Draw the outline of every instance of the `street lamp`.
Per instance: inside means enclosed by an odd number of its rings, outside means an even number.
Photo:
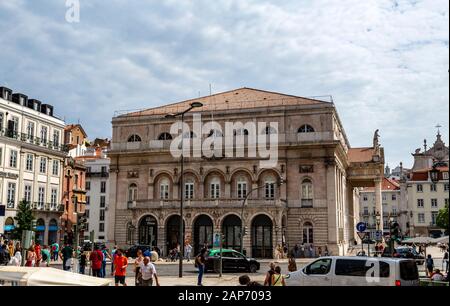
[[[183,216],[183,212],[184,190],[184,184],[183,180],[184,174],[184,157],[183,153],[184,147],[184,115],[190,111],[195,108],[199,108],[203,106],[203,103],[198,102],[191,103],[189,108],[182,112],[174,114],[169,114],[164,117],[169,118],[175,118],[181,116],[182,127],[181,154],[181,164],[180,187],[181,185],[180,192],[180,231],[179,229],[180,235],[180,250],[181,256],[179,256],[179,277],[182,278],[183,274],[183,264],[184,242],[184,237]]]
[[[241,223],[240,246],[240,250],[242,254],[243,252],[243,243],[244,235],[247,233],[244,233],[244,210],[245,204],[248,198],[254,191],[264,188],[266,185],[267,184],[263,184],[263,185],[255,187],[248,193],[247,193],[242,201],[241,210]],[[284,179],[282,178],[277,182],[277,186],[280,187],[283,183],[284,185]]]
[[[394,243],[392,230],[394,219],[394,217],[390,215],[389,216],[389,233],[390,237],[389,244],[391,257],[393,257],[394,251]]]

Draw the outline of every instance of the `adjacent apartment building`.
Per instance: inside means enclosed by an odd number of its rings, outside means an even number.
[[[158,245],[165,254],[182,240],[191,242],[196,253],[205,243],[212,247],[214,233],[223,233],[225,247],[245,250],[248,256],[271,259],[275,245],[287,244],[290,249],[296,244],[312,245],[317,250],[326,246],[335,255],[344,255],[349,245],[355,242],[355,226],[359,219],[359,187],[374,187],[376,210],[382,213],[381,189],[384,170],[384,151],[379,142],[379,133],[375,132],[370,146],[362,148],[351,148],[334,104],[326,101],[248,88],[242,88],[209,96],[117,116],[112,119],[113,139],[108,156],[111,161],[109,175],[108,243],[126,247],[135,244]],[[233,142],[235,151],[244,147],[244,153],[256,148],[253,136],[268,139],[278,136],[276,151],[278,156],[275,165],[262,167],[261,160],[267,160],[267,156],[254,156],[247,152],[242,156],[217,154],[212,155],[196,154],[185,158],[182,195],[180,157],[172,154],[171,149],[179,148],[175,141],[183,139],[188,143],[200,142],[210,144],[218,140]],[[171,131],[171,125],[180,121],[171,114],[182,112],[199,103],[203,106],[185,115],[184,133]],[[195,131],[192,113],[201,114],[203,123],[212,123]],[[224,132],[227,122],[236,123],[230,133]],[[182,220],[180,216],[180,198],[185,200]],[[181,221],[184,226],[184,237],[179,231]]]
[[[67,154],[67,150],[63,143],[64,122],[55,116],[53,106],[34,99],[29,99],[26,95],[19,93],[14,93],[8,88],[0,87],[0,205],[6,205],[6,212],[4,217],[0,217],[0,232],[8,236],[15,227],[15,217],[19,201],[25,200],[30,203],[37,221],[37,239],[46,244],[59,241],[60,216],[64,210],[61,205],[64,163],[64,159]]]

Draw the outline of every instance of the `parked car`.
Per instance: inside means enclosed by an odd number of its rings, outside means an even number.
[[[147,251],[147,250],[151,251],[152,250],[152,246],[148,245],[133,245],[133,246],[126,250],[125,252],[125,256],[128,257],[134,258],[137,256],[137,252],[139,249],[143,252]]]
[[[384,257],[405,258],[415,259],[416,263],[419,265],[423,265],[425,261],[425,256],[417,252],[414,248],[405,246],[401,247],[394,248],[393,256],[391,256],[391,252],[389,248],[385,248],[381,256]]]
[[[419,276],[417,266],[413,260],[409,259],[390,258],[368,257],[359,256],[349,257],[327,256],[329,257],[322,257],[300,270],[293,272],[287,274],[285,279],[287,286],[419,286]]]
[[[253,273],[257,272],[260,268],[260,263],[254,259],[247,257],[241,253],[231,249],[222,249],[222,271],[233,272],[239,272],[243,271]],[[219,272],[220,249],[213,249],[209,251],[206,259],[205,272],[210,271]]]

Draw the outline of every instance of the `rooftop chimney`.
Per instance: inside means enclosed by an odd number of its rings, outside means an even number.
[[[3,99],[8,101],[12,101],[12,90],[6,87],[0,87],[0,98],[4,98]]]
[[[20,93],[14,93],[12,96],[12,101],[16,103],[21,105],[22,106],[28,107],[28,96],[25,95]]]

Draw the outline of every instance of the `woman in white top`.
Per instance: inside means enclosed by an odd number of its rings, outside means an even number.
[[[17,251],[14,256],[10,259],[9,265],[14,266],[20,266],[21,264],[22,259],[22,255],[21,255],[20,251]]]

